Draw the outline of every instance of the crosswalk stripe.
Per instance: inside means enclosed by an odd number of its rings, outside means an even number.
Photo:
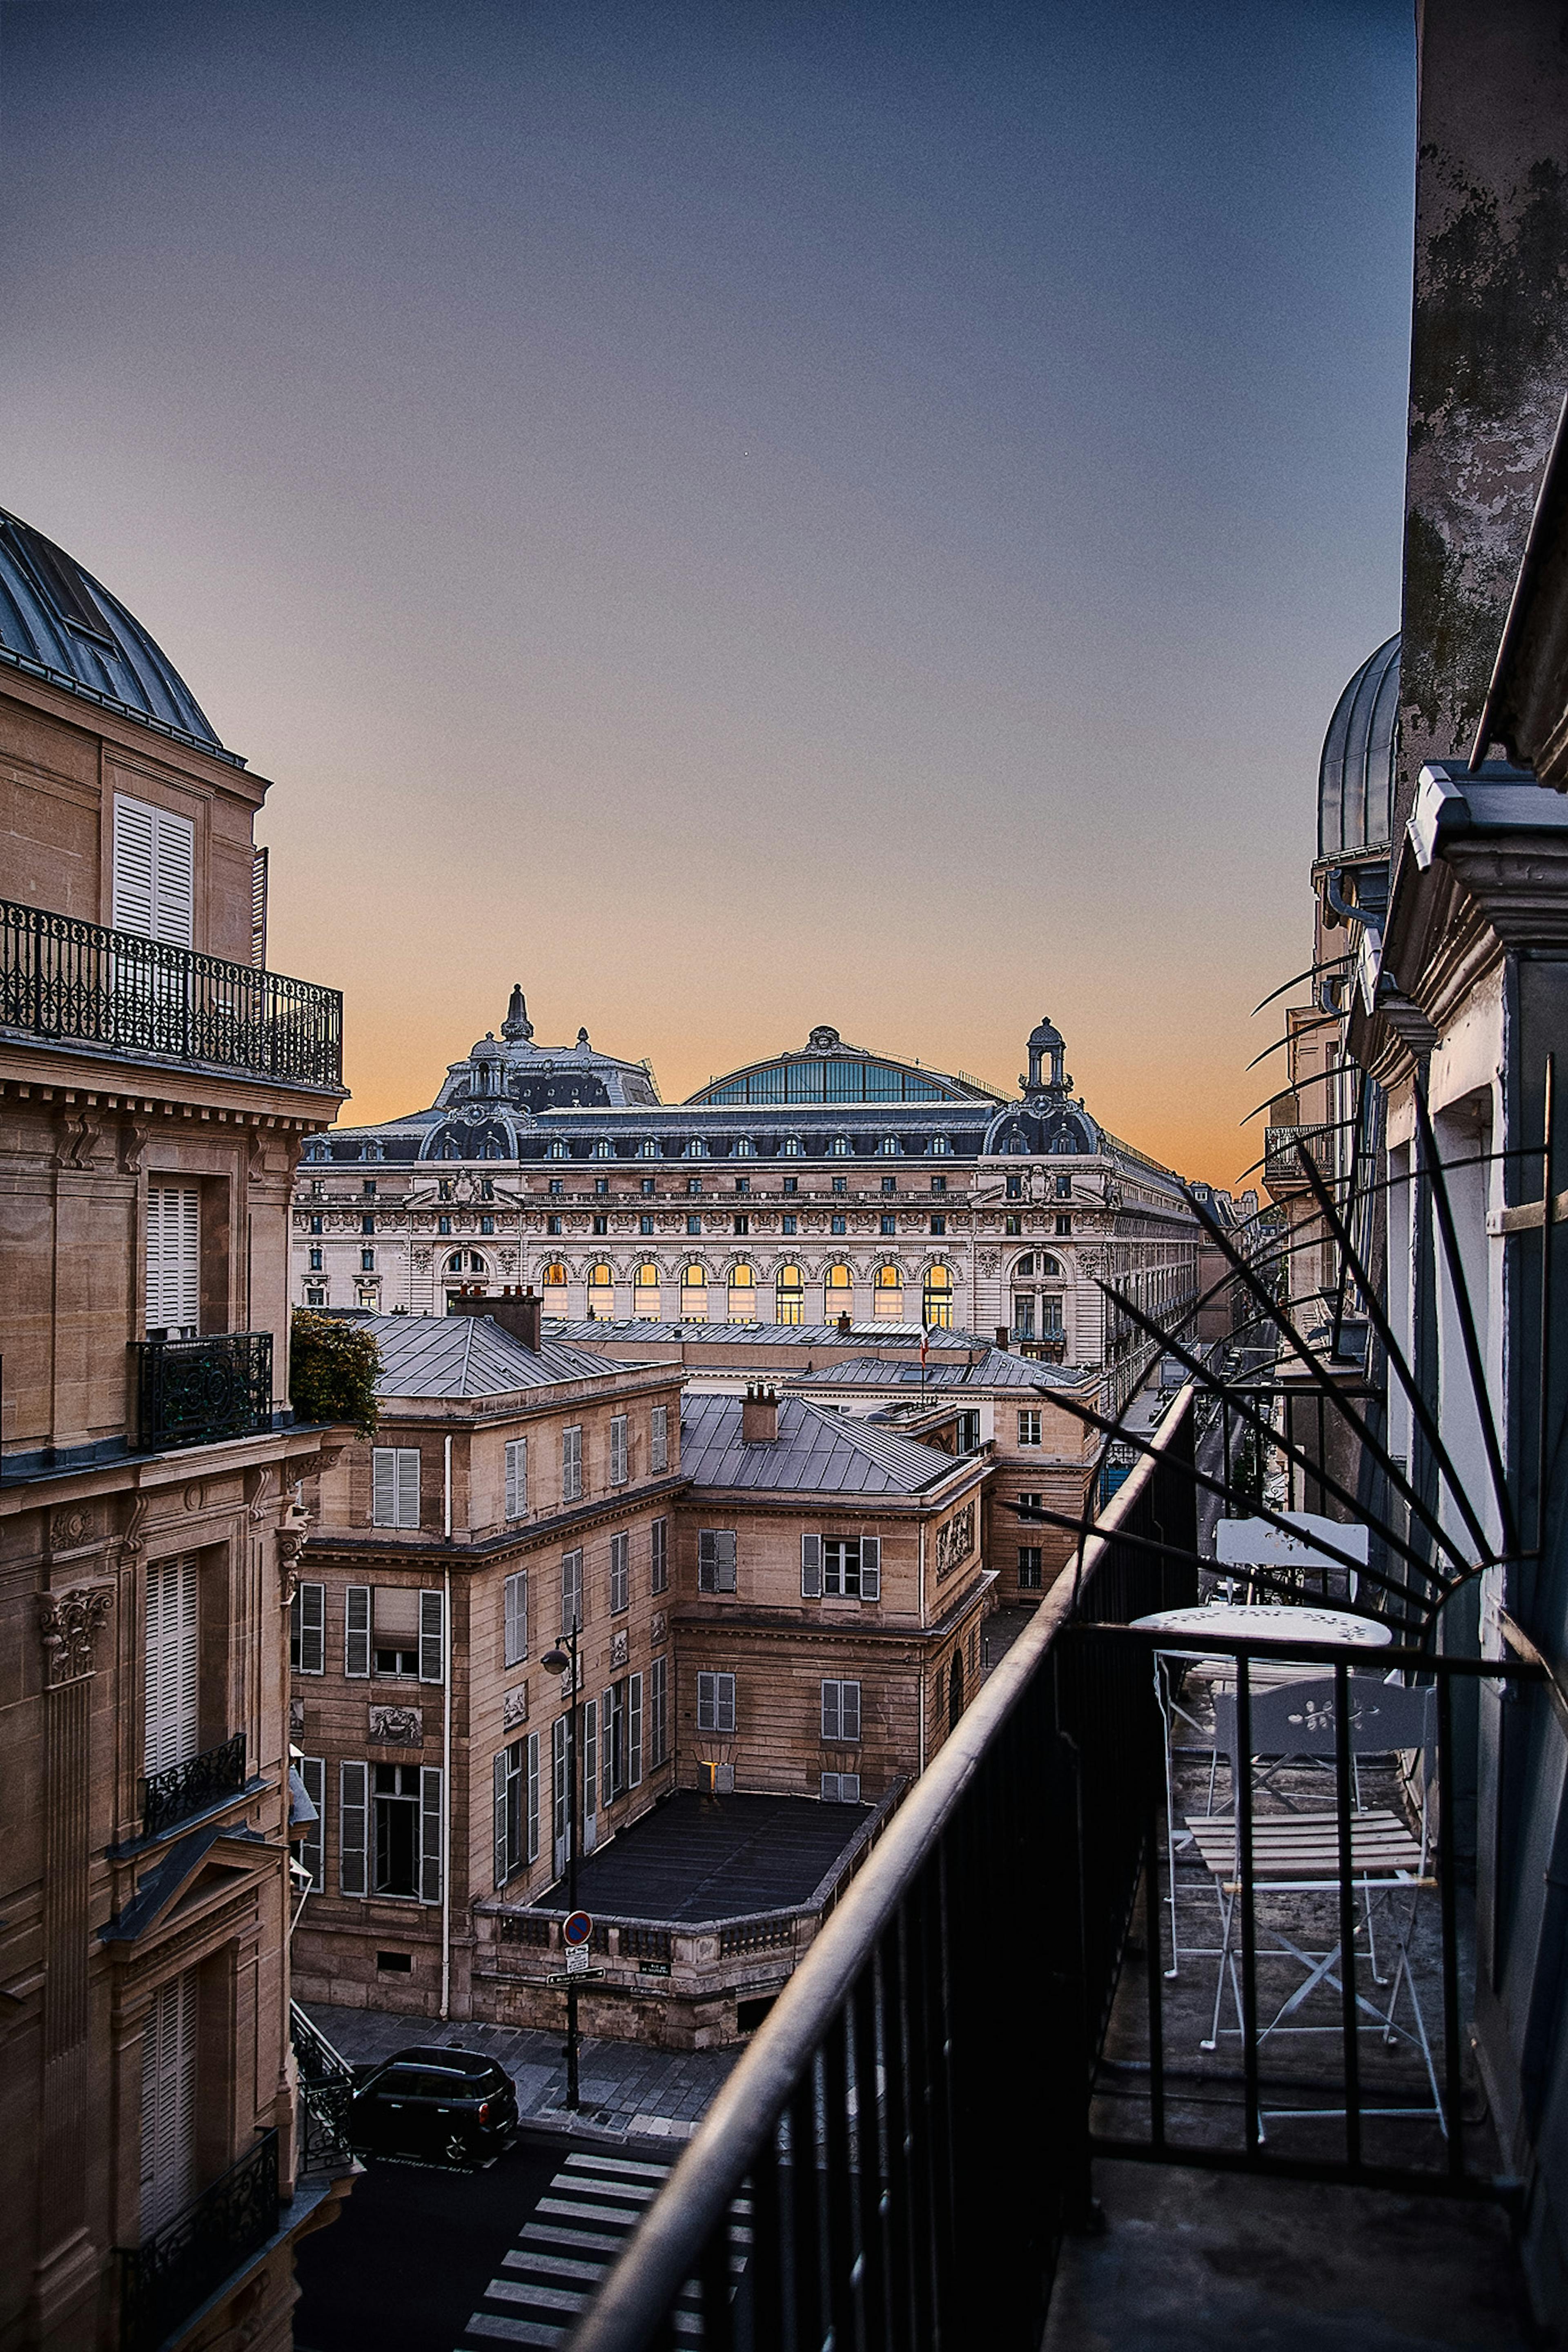
[[[547,2276],[583,2280],[595,2284],[607,2275],[610,2265],[602,2262],[586,2262],[530,2250],[509,2251],[503,2258],[503,2269],[542,2273]]]
[[[658,2186],[642,2182],[618,2179],[607,2180],[574,2175],[558,2175],[552,2185],[580,2195],[611,2197],[644,2204],[651,2203],[659,2192]]]
[[[589,2298],[585,2294],[574,2290],[492,2279],[486,2292],[486,2299],[533,2305],[544,2309],[553,2309],[574,2315],[584,2309]]]
[[[626,2158],[611,2158],[585,2153],[574,2153],[567,2158],[567,2168],[587,2169],[619,2176],[626,2175],[657,2180],[667,2179],[673,2168],[668,2165]]]
[[[478,2312],[470,2317],[467,2331],[469,2336],[501,2339],[531,2346],[552,2347],[564,2342],[564,2326]]]
[[[535,2240],[552,2244],[593,2251],[620,2252],[626,2242],[625,2237],[614,2237],[593,2231],[568,2229],[529,2221],[520,2234],[520,2242]]]
[[[640,2210],[594,2206],[557,2198],[545,2197],[538,2200],[536,2210],[580,2220],[591,2220],[604,2223],[622,2226],[630,2231],[641,2218]]]

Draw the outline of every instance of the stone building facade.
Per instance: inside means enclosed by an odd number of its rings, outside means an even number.
[[[1016,1101],[980,1084],[847,1046],[832,1027],[814,1030],[805,1047],[715,1080],[684,1106],[661,1105],[649,1067],[595,1051],[582,1032],[574,1047],[540,1046],[518,988],[500,1030],[453,1066],[430,1109],[318,1140],[300,1171],[294,1217],[294,1296],[300,1304],[430,1313],[460,1289],[536,1288],[555,1318],[800,1325],[850,1319],[888,1328],[1003,1329],[1037,1358],[1103,1370],[1115,1404],[1142,1383],[1154,1350],[1100,1287],[1108,1282],[1162,1321],[1183,1312],[1196,1295],[1198,1234],[1174,1175],[1103,1130],[1072,1092],[1060,1034],[1047,1022],[1036,1028]]]
[[[287,1612],[301,1527],[291,1497],[347,1433],[293,1425],[289,1407],[288,1213],[296,1155],[341,1102],[338,998],[268,972],[252,823],[268,786],[219,742],[181,680],[131,614],[66,554],[11,516],[0,518],[0,839],[8,899],[0,903],[0,1777],[6,1790],[0,1899],[0,2339],[12,2346],[85,2347],[142,2341],[282,2347],[290,2338],[293,2241],[333,2213],[345,2179],[304,2179],[289,2021],[289,1820]]]

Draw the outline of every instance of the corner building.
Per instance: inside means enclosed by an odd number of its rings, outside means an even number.
[[[581,1029],[574,1046],[541,1046],[518,987],[500,1028],[453,1066],[429,1109],[315,1140],[300,1171],[294,1212],[292,1292],[300,1305],[439,1314],[448,1296],[535,1288],[554,1318],[795,1326],[849,1321],[887,1331],[959,1328],[997,1335],[1039,1360],[1099,1370],[1111,1411],[1142,1383],[1156,1349],[1099,1286],[1107,1282],[1167,1326],[1195,1299],[1199,1234],[1174,1174],[1106,1132],[1072,1092],[1060,1033],[1045,1021],[1031,1034],[1017,1100],[976,1081],[872,1054],[818,1026],[805,1045],[716,1079],[681,1107],[663,1106],[648,1065],[597,1052]]]
[[[289,1398],[288,1213],[296,1156],[341,1103],[341,999],[266,970],[265,864],[251,830],[268,785],[220,741],[179,676],[132,614],[67,554],[13,516],[0,519],[0,1347],[5,1367],[0,1475],[0,2342],[16,2347],[287,2346],[291,2336],[294,2241],[334,2214],[349,2168],[309,2170],[289,2031],[290,1831],[287,1615],[303,1525],[292,1495],[333,1457],[347,1431],[294,1425]]]

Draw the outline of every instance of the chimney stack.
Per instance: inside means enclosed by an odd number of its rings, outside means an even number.
[[[541,1344],[542,1301],[531,1287],[526,1291],[508,1291],[499,1297],[458,1294],[448,1297],[448,1313],[487,1315],[527,1349],[537,1352]]]
[[[778,1440],[778,1398],[774,1390],[757,1384],[747,1387],[742,1405],[742,1444],[748,1445],[775,1444]]]
[[[1008,1327],[1004,1326],[994,1327],[995,1334],[995,1344],[998,1349],[1005,1350],[1008,1347],[1009,1338]]]
[[[846,1337],[849,1336],[851,1328],[851,1318],[847,1312],[841,1312],[837,1318],[837,1329],[840,1335]]]

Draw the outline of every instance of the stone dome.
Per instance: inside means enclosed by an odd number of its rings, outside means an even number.
[[[1396,633],[1370,655],[1349,680],[1336,706],[1324,740],[1320,767],[1318,857],[1323,861],[1387,852],[1391,842],[1394,755],[1400,675],[1400,637]]]
[[[186,685],[152,637],[128,610],[69,555],[18,518],[0,509],[0,658],[130,713],[209,751],[222,752],[220,740]]]

